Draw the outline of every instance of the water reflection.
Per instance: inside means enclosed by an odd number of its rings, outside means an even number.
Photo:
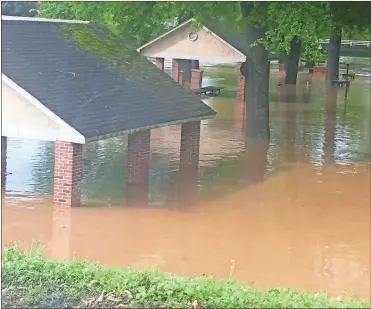
[[[255,282],[256,287],[265,288],[281,286],[317,291],[323,290],[331,294],[346,294],[370,297],[370,133],[370,108],[369,85],[356,79],[351,86],[346,115],[344,115],[343,89],[327,89],[314,75],[308,86],[309,75],[300,72],[298,84],[293,89],[277,86],[280,77],[272,74],[270,99],[271,139],[269,143],[245,140],[245,105],[231,98],[219,97],[204,100],[219,113],[216,118],[202,122],[198,173],[180,173],[181,125],[151,130],[151,142],[149,203],[147,207],[127,207],[125,200],[128,189],[126,185],[127,137],[118,137],[87,144],[84,153],[84,173],[82,191],[84,207],[65,212],[52,207],[50,195],[52,191],[53,143],[8,139],[8,177],[3,202],[3,240],[5,244],[13,240],[39,240],[47,246],[49,256],[60,258],[71,257],[75,253],[78,258],[88,258],[107,264],[140,268],[156,267],[162,270],[188,275],[212,272],[215,277],[228,277],[231,259],[236,261],[235,278],[244,282]],[[228,76],[217,80],[218,71],[214,68],[204,74],[217,83],[224,83]],[[228,95],[236,90],[226,89]]]
[[[334,163],[335,136],[336,120],[336,106],[338,94],[338,88],[329,86],[327,87],[325,93],[325,115],[324,124],[325,136],[323,154],[324,152],[324,163],[325,165]]]

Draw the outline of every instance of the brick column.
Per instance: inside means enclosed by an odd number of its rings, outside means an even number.
[[[240,67],[242,63],[238,63],[237,68],[237,97],[236,95],[237,100],[245,100],[245,90],[246,92],[245,77],[241,74],[240,70]]]
[[[179,61],[180,63],[179,59],[172,59],[172,78],[177,82],[179,82],[179,74],[180,70]]]
[[[163,71],[164,71],[164,58],[155,58],[154,63],[157,67]]]
[[[200,121],[196,121],[183,124],[181,128],[181,140],[180,153],[179,176],[179,198],[180,202],[188,202],[197,200],[198,194],[198,185],[199,154],[200,136]]]
[[[324,66],[315,66],[313,69],[313,73],[318,74],[326,74],[327,70],[328,69]]]
[[[149,170],[150,148],[150,130],[130,134],[128,137],[128,146],[127,169],[127,185],[126,200],[129,205],[148,205]]]
[[[68,142],[64,142],[57,140],[55,144],[54,180],[54,193],[53,200],[56,205],[68,207],[79,206],[81,202],[81,187],[83,163],[83,145]]]
[[[4,188],[5,188],[6,180],[6,176],[7,170],[6,172],[7,164],[6,160],[7,158],[7,137],[2,136],[1,139],[1,187]]]
[[[200,89],[202,86],[203,71],[198,69],[192,69],[191,76],[191,83],[190,88],[193,89]]]

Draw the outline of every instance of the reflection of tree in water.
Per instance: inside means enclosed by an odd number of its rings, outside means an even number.
[[[288,85],[292,87],[290,87],[284,91],[286,102],[284,117],[284,121],[285,125],[284,128],[284,132],[286,147],[286,158],[287,162],[291,163],[295,163],[297,160],[297,155],[296,151],[298,147],[297,132],[297,110],[299,105],[296,101],[296,87],[294,88],[295,85]],[[291,103],[293,104],[286,104]]]
[[[308,75],[305,81],[305,85],[302,88],[302,102],[306,104],[310,102],[312,97],[312,74],[308,74]]]
[[[157,207],[160,206],[162,207],[170,202],[171,202],[174,193],[173,190],[173,182],[176,178],[177,172],[171,171],[171,167],[169,161],[169,155],[162,153],[151,153],[150,164],[149,191],[149,201],[152,205]]]
[[[127,146],[127,135],[118,137],[87,143],[84,148],[84,173],[82,189],[82,194],[84,198],[105,204],[105,202],[121,205],[125,203],[126,189]],[[169,178],[168,174],[169,164],[169,157],[165,154],[151,153],[150,160],[149,195],[149,199],[151,206],[163,204],[166,197],[166,191],[169,184]]]
[[[246,140],[245,145],[245,152],[244,152],[241,175],[244,184],[247,186],[252,185],[264,181],[265,174],[267,169],[267,158],[269,143],[269,141],[259,140]]]
[[[329,86],[325,92],[325,110],[324,131],[324,135],[325,135],[323,147],[323,156],[324,164],[332,164],[334,161],[335,139],[336,117],[336,111],[337,95],[338,91],[337,87],[333,87]]]
[[[31,158],[33,162],[32,167],[32,172],[34,182],[33,187],[34,193],[39,194],[52,194],[53,192],[54,163],[54,142],[39,141],[38,143],[39,147],[36,155]]]
[[[263,181],[267,170],[274,171],[279,171],[278,165],[280,161],[273,157],[278,152],[270,152],[270,159],[267,161],[268,153],[268,142],[264,141],[259,141],[249,140],[245,142],[245,150],[234,155],[221,158],[214,166],[200,167],[199,180],[201,184],[199,195],[200,200],[204,201],[213,200],[219,198],[248,187],[252,185]]]
[[[88,143],[84,147],[84,164],[83,175],[82,194],[83,198],[100,200],[102,202],[107,201],[110,203],[122,203],[125,199],[126,173],[127,147],[127,135]]]

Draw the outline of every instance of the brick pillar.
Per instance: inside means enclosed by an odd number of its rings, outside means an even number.
[[[318,74],[326,74],[327,70],[328,69],[324,66],[315,66],[313,69],[313,73]]]
[[[55,144],[54,180],[54,197],[53,195],[54,204],[67,207],[79,206],[81,202],[81,187],[83,163],[83,145],[68,142],[64,142],[57,140]]]
[[[180,70],[179,61],[180,63],[179,59],[172,59],[172,78],[177,82],[179,82],[179,74]]]
[[[149,170],[150,148],[150,130],[130,134],[128,137],[128,146],[127,169],[127,185],[126,200],[129,205],[148,205]]]
[[[154,63],[157,67],[163,71],[164,71],[164,58],[155,58]]]
[[[191,83],[190,88],[193,89],[200,89],[202,86],[203,71],[198,69],[192,69],[191,76]]]
[[[6,176],[7,170],[6,172],[7,164],[7,137],[2,136],[1,139],[1,187],[4,188],[5,188],[6,180]]]
[[[200,121],[196,121],[183,124],[181,128],[181,140],[180,153],[179,176],[179,200],[181,203],[185,202],[187,203],[196,201],[198,196],[198,180],[199,158],[200,132]]]

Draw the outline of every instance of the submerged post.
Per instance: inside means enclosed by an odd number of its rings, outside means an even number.
[[[188,202],[196,200],[199,192],[197,191],[198,185],[199,156],[200,136],[200,121],[191,122],[182,124],[181,131],[180,161],[179,166],[179,199],[182,203],[186,201]]]
[[[1,138],[1,187],[4,188],[5,188],[6,183],[7,167],[7,137],[3,136]]]
[[[349,65],[350,65],[348,61],[346,64],[346,84],[345,93],[345,97],[346,99],[348,95],[349,85],[348,77],[349,71]]]
[[[79,206],[81,202],[81,187],[83,163],[83,146],[84,145],[56,140],[55,145],[54,181],[54,197],[53,195],[54,204],[67,207]]]
[[[148,204],[149,173],[150,144],[150,130],[130,134],[128,137],[128,154],[127,161],[126,200],[129,205],[137,205],[144,206]]]
[[[190,88],[193,89],[198,89],[202,88],[203,71],[198,69],[192,69],[191,74],[191,81]]]

